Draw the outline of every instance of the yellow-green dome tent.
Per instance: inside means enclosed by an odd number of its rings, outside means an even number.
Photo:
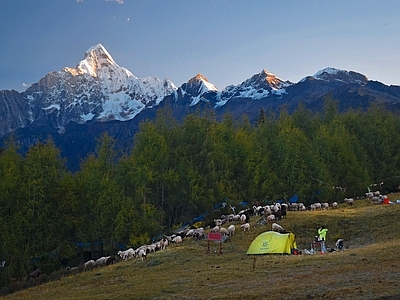
[[[249,248],[246,254],[250,255],[257,254],[291,254],[291,250],[297,248],[295,240],[295,235],[292,233],[283,233],[283,234],[273,231],[268,231],[259,235],[254,239]]]

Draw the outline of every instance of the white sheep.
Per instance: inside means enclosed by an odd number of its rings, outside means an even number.
[[[321,203],[317,202],[318,203],[314,203],[315,209],[316,210],[323,208],[322,207]]]
[[[271,222],[275,221],[275,215],[271,214],[272,215],[268,215],[266,219],[267,219],[267,222]]]
[[[178,244],[182,243],[182,237],[181,236],[177,236],[172,239],[172,243]]]
[[[226,216],[226,219],[230,222],[232,222],[235,215],[234,214],[230,214]]]
[[[329,203],[324,202],[326,203],[321,203],[321,208],[324,210],[329,209]]]
[[[197,229],[196,228],[194,235],[197,239],[201,239],[205,238],[205,234],[204,229],[205,228],[201,227]]]
[[[374,195],[374,193],[372,192],[368,192],[364,195],[368,198],[372,198]]]
[[[157,248],[157,243],[153,243],[149,245],[148,246],[147,248],[148,252],[155,252]]]
[[[216,226],[209,231],[211,232],[216,232],[214,233],[220,232],[220,227],[218,226]]]
[[[146,257],[147,259],[147,254],[145,250],[145,248],[144,250],[143,248],[139,250],[136,256],[140,258],[141,258],[142,262]]]
[[[133,257],[134,257],[134,249],[132,248],[130,248],[124,251],[118,251],[118,253],[117,253],[124,261],[128,260]]]
[[[233,223],[234,222],[238,222],[240,220],[240,216],[238,213],[236,216],[235,214],[232,218]]]
[[[216,226],[221,226],[222,224],[222,220],[220,219],[214,219],[214,222]]]
[[[174,234],[170,236],[164,235],[166,239],[170,242],[172,242],[172,240],[177,236]]]
[[[235,231],[235,225],[231,224],[227,229],[227,233],[229,236],[233,236]]]
[[[195,229],[189,229],[186,233],[186,235],[185,236],[189,238],[189,237],[193,237],[195,233]]]
[[[383,200],[381,197],[377,196],[373,196],[371,199],[371,202],[375,204],[380,204]]]
[[[285,231],[283,227],[280,225],[276,223],[272,223],[272,231],[278,232],[281,233]]]
[[[94,268],[95,266],[95,262],[94,260],[90,260],[86,262],[85,261],[84,267],[85,269],[90,270]]]
[[[248,223],[244,223],[246,224],[242,224],[240,227],[241,229],[242,227],[244,231],[250,231],[250,224]]]
[[[169,244],[167,239],[161,239],[160,242],[160,248],[161,250],[165,250],[168,245]]]
[[[338,203],[337,202],[333,202],[332,205],[332,206],[333,209],[337,209],[338,207]]]
[[[352,206],[354,202],[354,199],[352,198],[345,198],[344,201],[345,202],[349,205]]]
[[[97,259],[94,264],[95,267],[101,267],[105,266],[107,261],[109,257],[101,257]]]
[[[247,218],[245,214],[243,214],[240,216],[240,220],[241,224],[244,224],[245,223]]]
[[[227,235],[228,233],[226,228],[222,227],[220,229],[220,233],[223,235]]]
[[[147,245],[143,245],[139,247],[134,251],[134,256],[137,257],[139,252],[142,250],[144,250],[147,254]]]
[[[306,205],[305,207],[304,203],[298,203],[298,210],[301,211],[305,211],[306,209]]]

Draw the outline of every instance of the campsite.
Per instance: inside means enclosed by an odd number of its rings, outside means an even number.
[[[250,255],[246,254],[251,244],[259,235],[271,230],[270,224],[257,226],[257,217],[253,217],[250,222],[252,226],[250,231],[244,231],[237,228],[234,236],[227,239],[222,245],[222,253],[218,253],[219,243],[212,243],[208,254],[206,240],[185,239],[182,244],[169,246],[166,250],[150,254],[145,260],[133,259],[90,271],[68,274],[59,280],[10,294],[0,299],[173,299],[398,299],[400,295],[400,266],[398,250],[400,245],[400,232],[398,228],[400,209],[400,204],[374,204],[365,199],[355,201],[353,207],[341,202],[337,209],[288,212],[287,218],[278,222],[287,230],[294,234],[298,249],[309,249],[318,228],[323,223],[329,230],[327,236],[327,248],[331,248],[339,237],[344,239],[344,251],[322,254],[304,255]],[[400,194],[389,194],[389,199],[394,203],[400,198]]]

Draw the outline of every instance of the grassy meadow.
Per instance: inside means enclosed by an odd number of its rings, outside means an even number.
[[[219,255],[219,243],[211,242],[211,253],[206,253],[207,241],[198,241],[185,239],[181,245],[171,245],[166,250],[148,254],[147,260],[133,259],[90,271],[67,275],[59,280],[34,287],[5,296],[0,299],[39,299],[43,300],[66,299],[235,299],[400,299],[400,232],[399,228],[400,204],[376,205],[366,200],[356,200],[353,207],[343,203],[335,210],[295,212],[289,211],[286,219],[279,222],[285,229],[294,232],[298,249],[310,249],[310,245],[320,225],[328,227],[327,248],[333,247],[337,238],[345,238],[345,248],[343,252],[309,255],[275,255],[247,256],[246,252],[253,239],[259,234],[270,229],[270,225],[252,226],[250,232],[242,232],[237,224],[235,235],[223,244],[223,253]],[[400,198],[400,194],[390,194],[389,199],[394,202]],[[250,223],[254,225],[259,218],[253,217]]]

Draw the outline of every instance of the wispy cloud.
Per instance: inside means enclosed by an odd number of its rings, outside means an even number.
[[[80,3],[78,2],[83,2],[83,0],[78,0],[75,2]]]
[[[119,4],[123,4],[124,2],[124,0],[106,0],[106,2],[115,2]]]
[[[29,86],[27,83],[22,83],[22,86],[26,87]]]

